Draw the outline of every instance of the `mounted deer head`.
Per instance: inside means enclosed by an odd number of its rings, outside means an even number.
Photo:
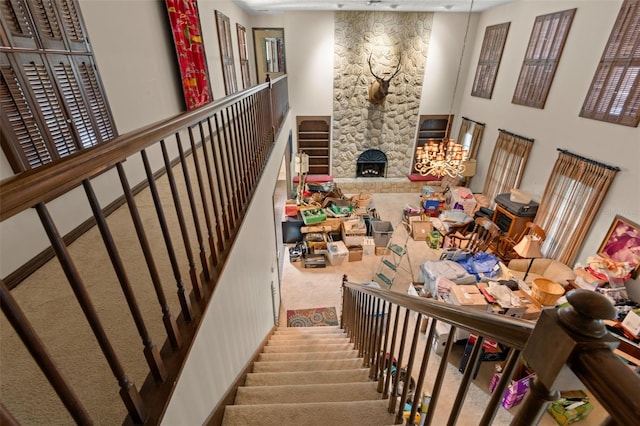
[[[384,102],[387,95],[389,91],[389,86],[390,82],[397,74],[400,70],[401,56],[399,57],[397,66],[395,70],[391,76],[386,79],[378,76],[373,72],[371,62],[371,53],[368,59],[369,68],[371,73],[375,79],[370,85],[369,90],[369,101],[374,104],[381,104]]]

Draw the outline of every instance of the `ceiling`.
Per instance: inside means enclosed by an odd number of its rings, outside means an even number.
[[[253,15],[260,14],[277,14],[289,11],[385,11],[408,12],[468,12],[470,9],[475,12],[486,10],[516,0],[232,0],[248,13]]]

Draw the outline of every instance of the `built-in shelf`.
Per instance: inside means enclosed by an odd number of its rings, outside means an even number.
[[[330,174],[330,126],[331,120],[330,116],[297,116],[297,128],[298,148],[309,156],[309,174]]]

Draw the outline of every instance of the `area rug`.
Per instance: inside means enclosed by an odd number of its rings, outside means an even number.
[[[304,327],[327,326],[335,326],[339,325],[336,309],[335,307],[322,307],[318,308],[292,310],[287,310],[287,327]]]

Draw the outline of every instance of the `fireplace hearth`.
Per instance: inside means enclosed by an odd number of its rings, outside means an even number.
[[[386,175],[387,158],[383,151],[376,149],[368,149],[361,153],[357,160],[356,177],[385,177]]]

